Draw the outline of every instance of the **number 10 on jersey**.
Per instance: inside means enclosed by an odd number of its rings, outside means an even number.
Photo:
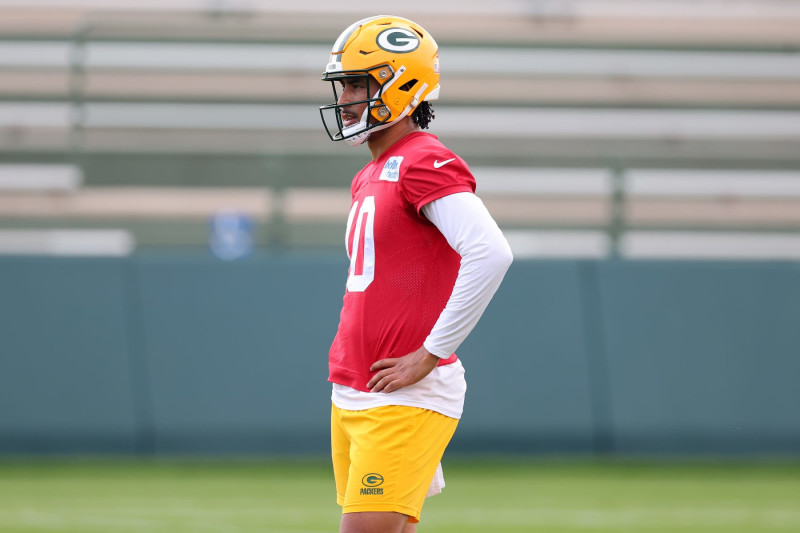
[[[354,202],[348,217],[346,233],[346,246],[350,264],[347,282],[347,290],[351,292],[364,292],[374,279],[375,262],[374,231],[375,205],[374,196],[369,196],[364,198],[360,206],[358,201]]]

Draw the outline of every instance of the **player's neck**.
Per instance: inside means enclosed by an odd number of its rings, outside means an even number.
[[[403,119],[392,126],[383,130],[372,132],[367,142],[369,148],[371,152],[373,161],[377,161],[390,147],[410,133],[421,131],[419,127],[414,121],[412,117],[408,116]]]

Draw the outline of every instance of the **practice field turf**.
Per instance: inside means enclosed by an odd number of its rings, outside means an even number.
[[[443,494],[427,500],[419,533],[615,532],[758,533],[800,531],[800,464],[603,462],[535,460],[497,461],[456,458],[444,463],[448,486]],[[334,501],[332,476],[325,460],[241,461],[220,462],[112,461],[80,461],[0,462],[0,532],[56,532],[83,533],[105,532],[202,533],[328,533],[337,531],[339,510]]]

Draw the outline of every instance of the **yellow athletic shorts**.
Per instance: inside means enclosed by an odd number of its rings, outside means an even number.
[[[411,522],[418,522],[426,494],[445,450],[459,421],[436,412],[420,408],[403,406],[386,406],[357,411],[341,410],[334,405],[332,409],[331,428],[332,459],[337,492],[337,502],[345,513],[379,511],[395,512],[408,515]]]

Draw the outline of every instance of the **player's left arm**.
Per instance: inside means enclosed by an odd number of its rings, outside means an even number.
[[[422,207],[422,213],[438,228],[452,248],[462,256],[458,275],[451,295],[444,309],[427,338],[419,349],[403,357],[382,359],[373,364],[370,370],[376,373],[366,386],[373,392],[390,392],[416,383],[429,374],[438,364],[441,358],[446,358],[453,354],[475,326],[498,288],[513,259],[509,245],[496,223],[480,199],[472,193],[460,192],[434,200]]]

